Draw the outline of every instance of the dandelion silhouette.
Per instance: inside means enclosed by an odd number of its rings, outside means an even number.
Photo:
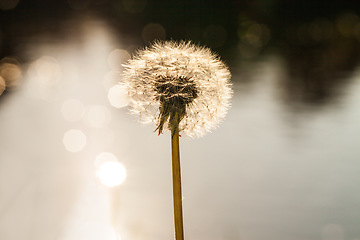
[[[184,240],[183,230],[181,184],[179,141],[179,132],[185,133],[188,137],[202,136],[207,132],[215,128],[223,120],[230,105],[230,100],[232,93],[230,79],[231,75],[226,65],[210,49],[197,46],[189,42],[164,41],[155,43],[149,47],[139,51],[126,63],[123,78],[130,100],[130,108],[132,112],[138,114],[142,123],[154,122],[159,135],[166,130],[171,130],[171,135],[174,213],[175,229],[175,240]]]

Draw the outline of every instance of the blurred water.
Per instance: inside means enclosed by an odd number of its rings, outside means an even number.
[[[131,47],[114,40],[110,32],[100,22],[93,22],[92,27],[81,28],[88,36],[75,45],[49,44],[37,49],[33,62],[25,70],[24,83],[16,90],[0,98],[0,239],[12,240],[85,239],[119,239],[126,240],[143,239],[152,240],[171,239],[173,235],[170,145],[170,137],[168,133],[159,137],[153,131],[155,126],[140,126],[127,110],[113,108],[106,97],[108,88],[102,83],[113,63],[108,63],[108,57],[116,49],[126,49]],[[336,78],[342,84],[322,83],[315,88],[327,94],[314,94],[314,86],[298,80],[302,76],[292,74],[292,61],[281,54],[271,54],[252,61],[238,60],[235,53],[229,64],[233,73],[234,95],[232,106],[225,121],[217,130],[201,139],[181,139],[185,235],[188,240],[318,240],[360,240],[360,194],[358,190],[360,179],[359,149],[360,135],[360,69],[354,69]],[[95,175],[96,169],[94,162],[101,152],[112,152],[127,169],[127,178],[121,186],[111,189],[101,185]],[[81,132],[80,147],[67,152],[64,134],[72,129]],[[80,108],[75,118],[64,116],[64,104],[70,99],[78,101]],[[94,108],[100,109],[93,118],[91,113]]]

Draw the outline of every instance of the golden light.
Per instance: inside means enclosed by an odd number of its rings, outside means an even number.
[[[10,58],[6,57],[7,58],[1,59],[2,63],[0,63],[0,76],[4,79],[6,83],[6,87],[9,88],[15,87],[18,85],[19,81],[22,76],[22,72],[20,68],[17,64],[11,62],[18,62],[14,59]]]
[[[106,185],[104,186],[112,187],[120,185],[125,180],[126,176],[126,170],[122,164],[118,162],[116,156],[114,155],[115,154],[103,152],[105,153],[100,153],[96,158],[95,165],[97,168],[96,174],[102,184]]]
[[[6,87],[6,84],[4,79],[0,76],[0,95],[3,95],[1,94],[5,91]]]
[[[94,106],[92,106],[88,111],[86,115],[85,122],[89,127],[97,128],[101,128],[105,127],[110,123],[111,119],[111,113],[106,107],[98,105]]]
[[[63,143],[65,147],[66,150],[70,152],[78,152],[83,150],[86,145],[87,141],[86,135],[81,131],[79,130],[71,129],[65,133],[63,139]]]
[[[117,108],[121,108],[127,106],[129,103],[128,95],[124,85],[119,84],[117,85],[116,85],[109,89],[108,96],[107,96],[110,103],[113,107]]]
[[[84,105],[79,100],[75,99],[69,99],[65,101],[64,101],[62,105],[61,110],[63,116],[66,121],[73,122],[81,120],[84,115],[85,111]]]

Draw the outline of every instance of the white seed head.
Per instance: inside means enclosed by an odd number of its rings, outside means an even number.
[[[156,42],[149,47],[139,51],[131,58],[125,66],[125,70],[123,74],[123,78],[130,100],[129,104],[132,112],[139,114],[141,122],[146,123],[151,122],[155,123],[160,134],[165,129],[172,129],[172,120],[177,112],[179,122],[179,130],[191,137],[200,136],[213,129],[223,120],[230,105],[230,100],[232,93],[230,80],[231,74],[226,65],[210,49],[197,46],[189,42],[183,42],[166,41],[162,42]]]

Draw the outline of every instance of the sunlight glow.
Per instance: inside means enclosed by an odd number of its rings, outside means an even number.
[[[63,116],[66,121],[73,122],[81,120],[83,116],[85,111],[84,106],[79,100],[75,99],[69,99],[65,101],[64,101],[62,105],[61,110]]]
[[[94,105],[96,106],[92,106],[88,111],[86,115],[85,123],[90,127],[97,128],[101,128],[105,127],[110,123],[111,119],[111,113],[106,107],[98,105]]]
[[[111,105],[116,108],[121,108],[127,106],[129,103],[128,95],[124,85],[119,84],[117,85],[116,85],[111,88],[110,89],[108,93],[108,99]]]
[[[102,152],[104,153],[101,153],[97,156],[95,161],[95,165],[97,168],[96,174],[102,184],[109,187],[113,187],[119,185],[125,180],[126,176],[126,170],[122,164],[118,162],[118,161],[115,155],[111,153],[106,152]]]
[[[86,135],[81,131],[79,130],[71,129],[65,133],[63,139],[63,143],[67,151],[72,152],[78,152],[83,150],[86,145],[87,141]]]

